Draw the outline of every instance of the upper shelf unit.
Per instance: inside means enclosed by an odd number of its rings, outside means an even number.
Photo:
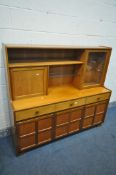
[[[6,51],[8,67],[8,71],[9,79],[11,86],[10,93],[11,91],[11,98],[14,100],[21,98],[25,98],[31,96],[48,95],[50,87],[69,85],[73,86],[78,89],[90,88],[92,87],[103,86],[104,84],[107,69],[111,52],[111,48],[107,47],[93,47],[59,46],[45,46],[21,45],[17,46],[13,45],[5,45]]]

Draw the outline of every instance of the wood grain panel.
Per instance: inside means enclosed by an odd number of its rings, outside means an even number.
[[[51,113],[55,111],[55,104],[51,105],[53,104],[45,106],[43,106],[39,107],[26,110],[18,111],[15,113],[16,119],[16,121],[18,121],[31,118],[34,117],[46,114]]]
[[[28,68],[12,68],[10,71],[11,78],[12,84],[12,89],[13,99],[17,99],[36,95],[43,95],[47,93],[47,67],[37,67],[35,68],[32,67]]]
[[[19,123],[17,124],[18,134],[20,136],[32,133],[35,133],[35,121],[31,121],[33,122],[25,122]]]
[[[87,128],[91,126],[92,126],[93,117],[87,117],[89,118],[84,118],[82,126],[82,128]]]
[[[38,122],[38,131],[41,131],[47,129],[51,129],[52,127],[52,117],[47,117],[43,119],[40,119]]]
[[[63,113],[62,111],[61,113],[57,113],[56,118],[56,125],[59,125],[64,124],[69,122],[69,112],[65,112]]]
[[[49,141],[52,140],[52,130],[47,130],[49,131],[43,131],[45,132],[38,133],[38,144],[41,144]]]
[[[100,113],[102,114],[96,114],[94,120],[94,124],[97,124],[102,123],[102,122],[104,118],[104,113]]]
[[[101,113],[105,112],[107,104],[107,102],[103,103],[101,103],[97,105],[96,113],[100,113],[103,112]]]
[[[81,119],[82,115],[82,112],[83,108],[77,108],[73,110],[71,110],[70,117],[70,121],[74,121],[80,119]]]
[[[57,127],[56,130],[55,137],[58,138],[64,136],[68,134],[68,125],[62,125],[64,126]]]
[[[35,140],[35,135],[31,135],[21,138],[18,139],[18,145],[20,150],[23,151],[21,150],[26,150],[26,149],[34,147],[36,145]]]
[[[100,94],[93,96],[87,97],[86,102],[86,104],[94,103],[105,100],[110,98],[110,93],[103,93],[105,94]]]
[[[85,117],[94,116],[95,110],[95,105],[88,105],[87,107],[86,105],[85,112]]]
[[[69,126],[69,133],[75,132],[79,130],[80,128],[80,120],[78,120],[78,121],[70,123]]]

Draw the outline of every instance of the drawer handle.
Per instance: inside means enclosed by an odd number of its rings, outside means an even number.
[[[74,102],[71,104],[69,105],[72,106],[77,105],[78,104],[77,100],[76,102]]]
[[[35,115],[38,115],[39,113],[39,111],[37,111],[36,110]]]
[[[99,97],[97,98],[98,102],[101,98]]]

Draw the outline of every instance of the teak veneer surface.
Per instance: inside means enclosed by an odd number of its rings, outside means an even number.
[[[39,96],[28,98],[21,99],[12,101],[12,103],[14,111],[17,111],[27,109],[44,105],[46,105],[59,102],[70,100],[78,98],[80,98],[88,96],[97,95],[97,94],[110,92],[110,90],[109,90],[104,87],[99,87],[87,89],[79,90],[74,87],[70,85],[63,85],[65,86],[55,87],[50,87],[48,90],[48,95],[43,96]]]
[[[90,46],[81,46],[67,45],[45,45],[31,44],[6,44],[5,47],[8,48],[38,48],[36,49],[40,48],[44,48],[43,49],[47,48],[54,49],[58,48],[59,49],[112,49],[110,47],[102,46],[92,46],[94,45]]]
[[[42,61],[44,62],[41,61],[40,62],[36,62],[24,63],[13,63],[9,64],[9,67],[25,67],[40,66],[44,66],[59,65],[66,65],[79,64],[83,64],[83,62],[79,61],[52,61],[46,62]]]

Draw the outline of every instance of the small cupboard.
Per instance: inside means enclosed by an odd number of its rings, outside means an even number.
[[[90,87],[96,85],[94,86],[99,86],[101,85],[102,87],[105,77],[103,76],[105,76],[107,68],[109,61],[109,52],[105,50],[88,50],[86,56],[87,54],[86,63],[86,64],[84,72],[85,76],[83,78],[83,87]]]
[[[13,114],[11,117],[14,130],[17,152],[19,153],[60,138],[89,128],[100,124],[104,121],[111,92],[112,91],[104,87],[104,83],[109,61],[111,52],[111,48],[107,47],[91,47],[57,46],[48,46],[26,45],[6,45],[5,48],[9,89],[9,100],[11,103]]]
[[[11,87],[12,89],[12,96],[14,100],[21,98],[25,98],[30,96],[45,95],[47,94],[47,74],[48,70],[47,67],[26,67],[22,68],[14,68],[10,70],[11,83],[12,82],[13,82]]]

